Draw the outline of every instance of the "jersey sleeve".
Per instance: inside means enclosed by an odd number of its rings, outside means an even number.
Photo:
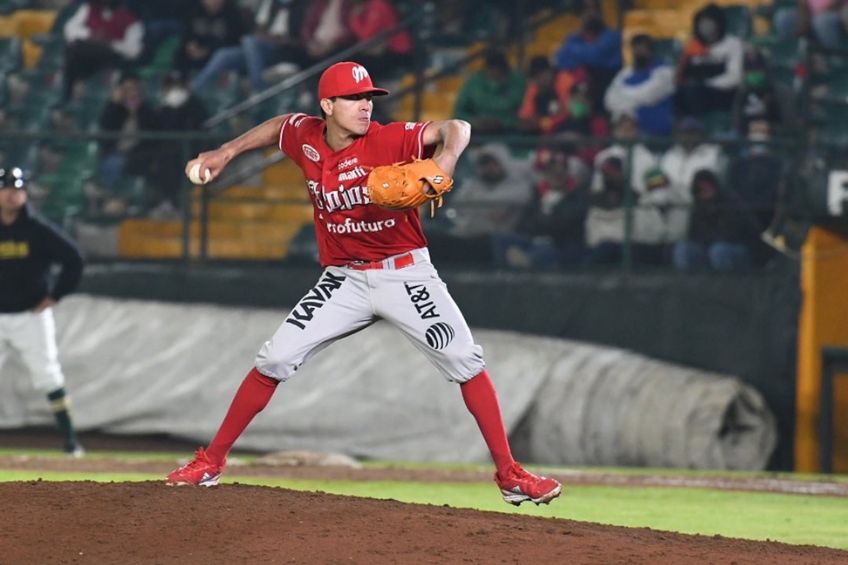
[[[395,162],[408,161],[414,158],[424,159],[432,155],[435,146],[427,147],[423,145],[423,135],[425,130],[431,122],[394,122],[386,125],[382,130],[384,147],[391,147],[396,154],[389,156],[389,160]]]
[[[302,152],[299,148],[304,144],[303,137],[311,121],[318,119],[302,113],[292,113],[282,124],[279,135],[278,145],[279,149],[299,165]]]

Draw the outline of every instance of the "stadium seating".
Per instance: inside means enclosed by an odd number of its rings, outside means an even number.
[[[301,172],[293,162],[285,160],[264,170],[262,186],[231,186],[209,203],[209,257],[221,259],[256,259],[279,260],[285,257],[289,244],[302,227],[312,222],[312,208],[307,199]],[[146,219],[131,219],[122,222],[119,231],[119,252],[121,256],[134,258],[157,257],[181,258],[183,251],[182,221],[162,221]],[[201,229],[196,219],[192,225],[192,256],[197,257],[200,252],[198,241]],[[200,217],[200,189],[196,188],[192,195],[193,208],[192,212],[195,219]]]

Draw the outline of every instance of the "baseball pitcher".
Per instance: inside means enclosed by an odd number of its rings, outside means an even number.
[[[213,151],[202,153],[186,165],[186,173],[195,183],[214,180],[234,157],[244,152],[274,144],[302,169],[313,208],[322,275],[258,352],[255,363],[238,390],[218,432],[207,448],[198,449],[192,461],[168,474],[167,485],[217,485],[231,447],[256,414],[266,406],[278,385],[291,377],[311,357],[334,342],[383,319],[392,324],[424,354],[447,380],[458,384],[466,406],[476,420],[496,466],[495,480],[507,502],[517,505],[525,501],[548,503],[562,492],[558,481],[529,473],[513,460],[496,393],[484,364],[482,348],[475,343],[466,322],[430,260],[418,212],[419,205],[429,202],[433,210],[453,184],[451,175],[470,138],[470,124],[460,120],[379,124],[372,121],[373,97],[389,93],[374,86],[366,68],[354,62],[341,62],[327,68],[319,80],[318,93],[322,117],[288,114],[271,119]]]

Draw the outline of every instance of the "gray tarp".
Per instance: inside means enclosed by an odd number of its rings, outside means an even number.
[[[522,420],[530,429],[530,455],[538,462],[741,468],[763,468],[774,445],[774,421],[758,394],[737,380],[651,360],[624,351],[502,331],[475,330],[475,338],[484,348],[487,365],[500,395],[507,426],[512,431]],[[206,305],[119,300],[79,295],[67,298],[56,309],[60,351],[78,427],[120,434],[167,433],[205,443],[212,437],[258,348],[280,324],[285,312]],[[324,350],[278,390],[266,410],[257,417],[237,445],[244,448],[267,450],[303,449],[340,452],[359,457],[400,460],[481,461],[487,458],[485,447],[455,385],[447,383],[395,329],[381,322]],[[50,423],[51,418],[44,397],[34,392],[13,356],[0,370],[0,428]]]

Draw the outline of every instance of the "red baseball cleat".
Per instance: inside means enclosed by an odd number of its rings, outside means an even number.
[[[222,473],[226,460],[220,465],[213,463],[206,454],[205,450],[201,447],[196,450],[194,459],[185,465],[180,467],[169,473],[166,479],[166,485],[171,486],[182,486],[186,485],[211,487],[217,485]]]
[[[561,494],[562,486],[558,481],[541,476],[537,476],[523,469],[518,463],[514,462],[507,470],[504,477],[499,473],[495,473],[495,481],[500,488],[505,501],[517,506],[528,500],[538,504],[543,503],[547,504]]]

